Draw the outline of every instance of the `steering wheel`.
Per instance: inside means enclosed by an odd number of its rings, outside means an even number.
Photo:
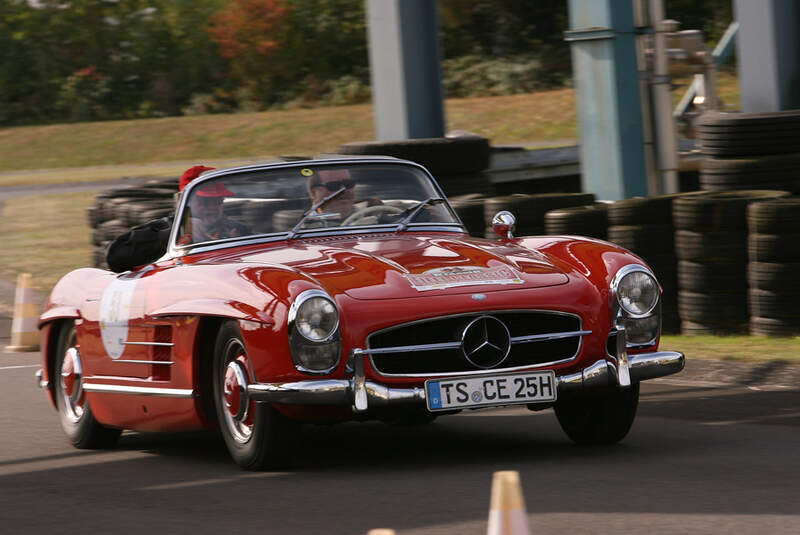
[[[387,213],[395,215],[402,213],[404,210],[393,206],[385,205],[374,205],[376,206],[371,206],[358,210],[343,220],[341,224],[343,226],[354,224],[358,224],[363,219],[381,213]]]

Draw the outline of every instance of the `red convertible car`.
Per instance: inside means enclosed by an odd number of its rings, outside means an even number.
[[[640,381],[675,373],[684,367],[682,353],[659,350],[661,289],[650,268],[637,256],[608,242],[573,236],[513,237],[514,215],[502,211],[494,218],[495,240],[471,237],[431,176],[421,165],[392,158],[338,158],[250,166],[205,173],[182,189],[164,246],[157,258],[136,258],[117,272],[88,268],[75,270],[59,280],[40,319],[43,365],[37,377],[59,413],[63,429],[76,448],[112,447],[123,429],[145,430],[219,429],[235,462],[248,469],[276,467],[288,459],[301,424],[367,419],[422,424],[458,411],[521,404],[535,411],[552,407],[567,436],[579,443],[614,443],[626,436],[636,414]]]

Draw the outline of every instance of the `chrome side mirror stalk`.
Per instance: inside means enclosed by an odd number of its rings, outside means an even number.
[[[512,239],[516,221],[515,217],[510,211],[500,211],[492,218],[492,229],[498,236],[504,239]]]

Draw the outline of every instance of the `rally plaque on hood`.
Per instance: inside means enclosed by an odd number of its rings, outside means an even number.
[[[418,291],[434,290],[474,285],[489,285],[523,284],[523,281],[516,272],[507,266],[493,267],[489,268],[477,266],[468,266],[464,267],[450,267],[438,268],[417,274],[403,274],[409,281],[412,287]]]

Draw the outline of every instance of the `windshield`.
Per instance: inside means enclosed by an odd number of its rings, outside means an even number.
[[[204,180],[190,188],[179,223],[177,246],[235,238],[286,232],[289,239],[295,238],[310,230],[389,225],[391,230],[400,232],[430,223],[458,225],[458,220],[428,176],[419,168],[403,165],[382,163],[316,164],[306,162],[296,166],[244,171]]]

